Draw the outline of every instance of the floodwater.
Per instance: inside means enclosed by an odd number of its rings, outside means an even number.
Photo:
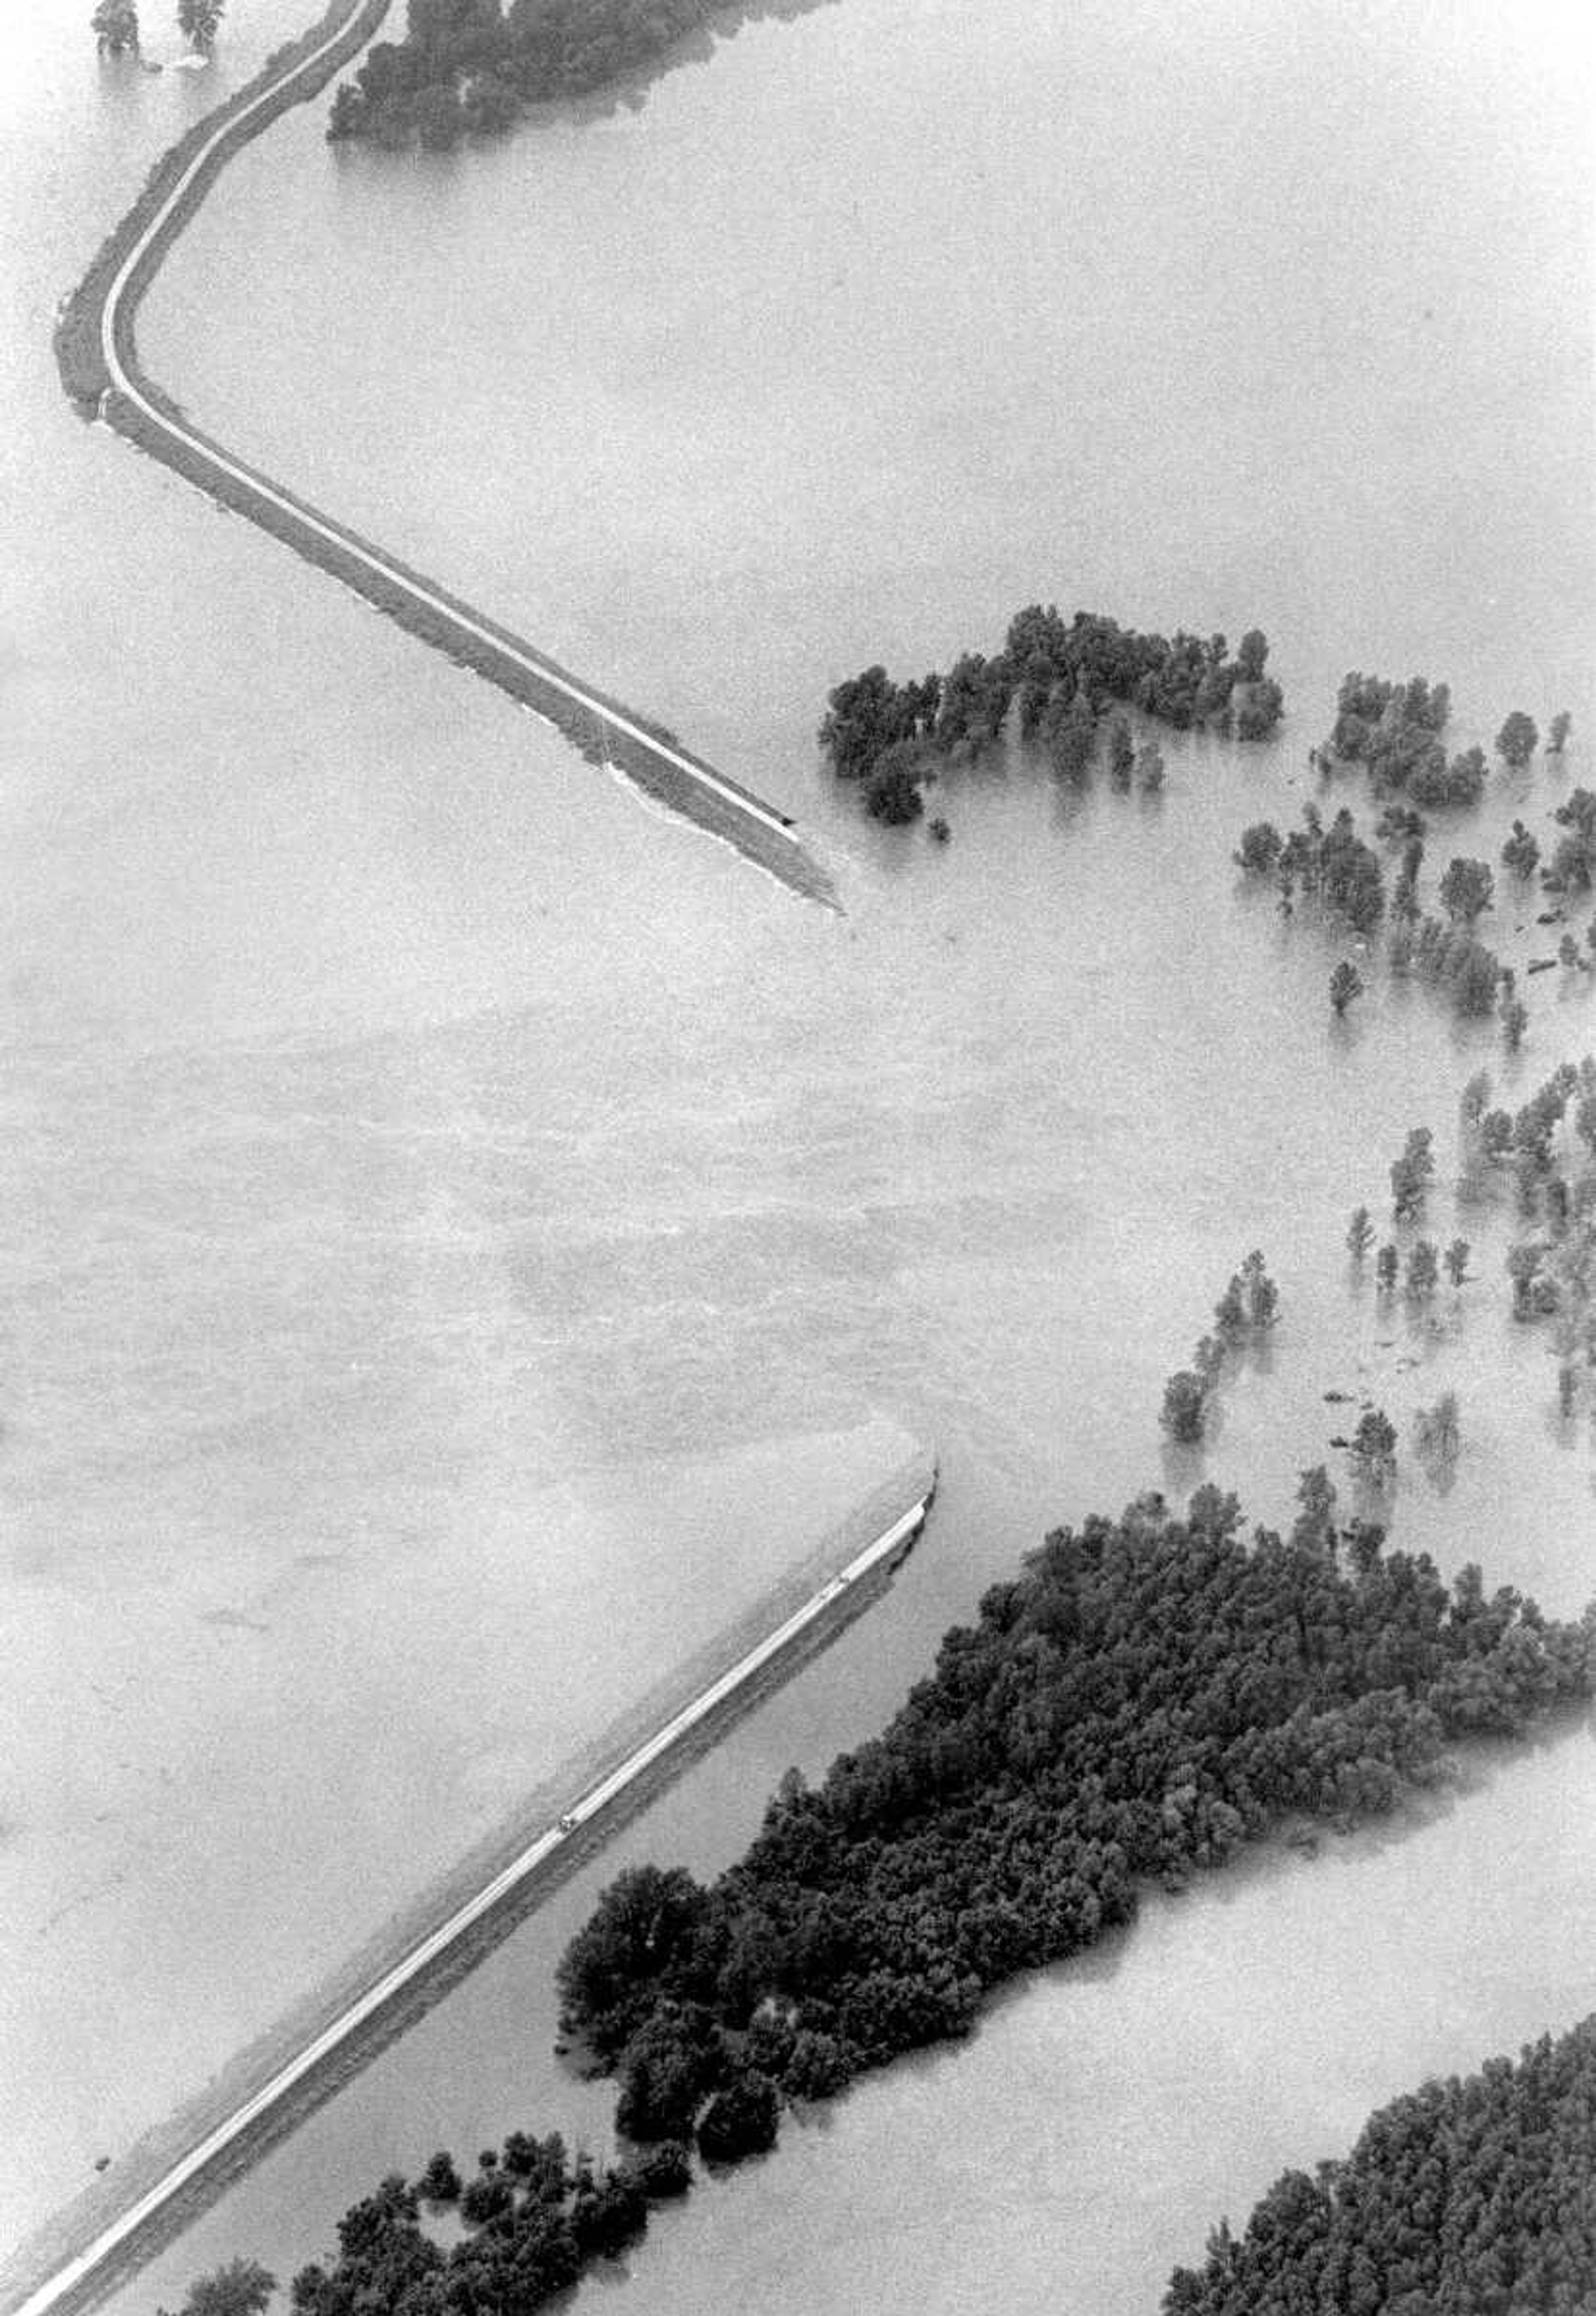
[[[75,12],[45,11],[9,142],[1,1272],[6,1623],[3,2026],[16,2153],[0,2178],[0,2231],[13,2233],[117,2155],[647,1684],[761,1592],[914,1438],[943,1461],[936,1519],[887,1599],[142,2279],[130,2309],[234,2250],[288,2276],[383,2169],[562,2122],[603,2145],[603,2096],[554,2071],[548,1978],[561,1938],[627,1855],[682,1855],[709,1868],[790,1759],[816,1768],[889,1711],[944,1626],[1050,1524],[1208,1475],[1286,1515],[1297,1468],[1326,1453],[1332,1387],[1373,1391],[1404,1427],[1449,1383],[1463,1401],[1464,1452],[1443,1492],[1410,1461],[1391,1510],[1400,1538],[1572,1609],[1596,1589],[1588,1418],[1561,1427],[1545,1350],[1506,1319],[1503,1216],[1458,1216],[1478,1277],[1430,1328],[1378,1311],[1348,1277],[1340,1234],[1413,1124],[1446,1153],[1458,1089],[1487,1060],[1520,1100],[1596,1020],[1556,974],[1529,983],[1532,1033],[1516,1064],[1420,993],[1378,987],[1333,1034],[1324,990],[1334,945],[1239,893],[1235,831],[1306,794],[1345,666],[1451,680],[1461,744],[1518,704],[1595,732],[1587,64],[1558,13],[854,0],[746,27],[634,107],[539,124],[486,155],[397,160],[328,152],[315,114],[290,117],[233,165],[161,278],[140,325],[148,367],[199,418],[246,454],[800,812],[839,867],[848,914],[797,904],[736,857],[596,775],[532,721],[124,447],[77,424],[55,389],[47,326],[53,301],[192,102],[186,77],[111,77],[85,60]],[[1161,1903],[1122,1946],[1014,1994],[968,2049],[896,2071],[660,2227],[620,2297],[666,2310],[1149,2304],[1219,2210],[1346,2140],[1369,2106],[1426,2071],[1564,2023],[1596,2004],[1596,1817],[1583,1735],[1498,1765],[1443,1817]],[[1172,743],[1162,803],[1062,794],[1021,767],[948,783],[947,851],[863,824],[813,761],[825,690],[877,658],[944,663],[1035,597],[1272,639],[1294,713],[1279,746]],[[1165,1456],[1155,1425],[1225,1277],[1253,1244],[1280,1280],[1284,1315],[1268,1359],[1236,1376],[1201,1464]],[[1493,852],[1513,811],[1544,824],[1564,772],[1501,782],[1457,849]],[[292,28],[286,4],[229,20],[227,70]],[[1500,909],[1492,937],[1516,956],[1545,939]]]

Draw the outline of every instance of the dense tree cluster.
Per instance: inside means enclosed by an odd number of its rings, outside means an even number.
[[[1203,1337],[1195,1350],[1191,1367],[1172,1375],[1165,1385],[1160,1418],[1163,1428],[1178,1445],[1195,1445],[1202,1439],[1209,1401],[1218,1387],[1227,1357],[1262,1336],[1274,1324],[1279,1314],[1279,1289],[1267,1272],[1262,1254],[1254,1249],[1233,1276],[1215,1309],[1215,1330]]]
[[[651,67],[687,34],[727,28],[728,10],[717,0],[513,0],[506,9],[499,0],[410,0],[406,39],[374,44],[352,81],[340,86],[331,111],[328,137],[368,138],[396,148],[419,139],[435,148],[448,148],[467,134],[501,134],[527,103],[583,96]],[[742,0],[735,13],[744,18],[764,11],[752,0]]]
[[[498,2150],[484,2150],[473,2176],[463,2184],[452,2158],[441,2151],[414,2185],[393,2174],[339,2221],[339,2252],[330,2265],[312,2264],[293,2278],[291,2299],[296,2316],[370,2316],[373,2311],[404,2311],[404,2316],[467,2316],[473,2311],[531,2312],[566,2292],[593,2260],[619,2253],[646,2231],[649,2204],[685,2192],[691,2179],[686,2147],[664,2142],[617,2167],[596,2168],[585,2155],[570,2160],[558,2133],[540,2140],[517,2131]],[[447,2251],[426,2231],[424,2208],[456,2205],[465,2231]],[[183,2316],[233,2316],[233,2311],[191,2308]]]
[[[1232,656],[1223,634],[1202,639],[1180,631],[1172,640],[1128,628],[1103,616],[1078,611],[1067,624],[1054,606],[1032,605],[1014,615],[1001,653],[962,655],[945,673],[898,683],[877,664],[833,690],[818,737],[837,777],[860,782],[867,810],[890,823],[913,820],[922,808],[915,789],[945,762],[975,760],[1001,744],[1014,709],[1020,738],[1038,747],[1057,771],[1071,779],[1084,776],[1097,752],[1102,720],[1116,702],[1181,729],[1208,726],[1248,740],[1268,736],[1282,712],[1279,690],[1263,673],[1269,646],[1260,630],[1248,631]],[[1155,741],[1137,747],[1128,721],[1119,714],[1106,725],[1110,776],[1116,788],[1155,792],[1164,781],[1164,761]]]
[[[1342,806],[1326,829],[1317,806],[1310,801],[1303,808],[1302,825],[1284,835],[1271,822],[1255,823],[1243,832],[1234,859],[1244,873],[1276,880],[1283,906],[1289,910],[1298,891],[1327,911],[1342,917],[1356,931],[1366,935],[1377,927],[1386,905],[1379,856],[1358,834],[1351,811]]]
[[[1362,763],[1380,793],[1403,792],[1413,804],[1429,807],[1476,803],[1485,787],[1486,766],[1483,752],[1474,747],[1449,761],[1441,737],[1451,708],[1449,687],[1415,676],[1404,684],[1351,672],[1341,685],[1336,722],[1324,753],[1328,763]]]
[[[1178,1885],[1297,1815],[1348,1822],[1392,1809],[1405,1788],[1431,1776],[1447,1740],[1520,1733],[1550,1709],[1592,1694],[1596,1620],[1555,1624],[1511,1589],[1488,1595],[1473,1566],[1449,1590],[1428,1556],[1386,1552],[1378,1525],[1334,1522],[1335,1492],[1322,1467],[1303,1475],[1299,1515],[1288,1541],[1260,1528],[1244,1540],[1237,1500],[1206,1485],[1177,1519],[1159,1495],[1050,1537],[1017,1575],[985,1594],[976,1623],[948,1632],[934,1663],[881,1735],[837,1759],[817,1788],[789,1771],[745,1856],[708,1886],[682,1868],[634,1866],[611,1884],[562,1957],[558,1977],[566,2025],[620,2080],[619,2127],[636,2152],[602,2170],[551,2136],[513,2133],[465,2178],[448,2152],[434,2153],[415,2183],[393,2174],[342,2218],[336,2256],[294,2278],[293,2315],[527,2316],[645,2231],[649,2204],[690,2187],[691,2142],[709,2160],[736,2160],[774,2142],[783,2102],[823,2098],[899,2053],[967,2032],[985,1992],[1019,1972],[1074,1954],[1134,1914],[1141,1885]],[[246,2298],[264,2273],[238,2262],[184,2316],[259,2316]],[[1274,1307],[1260,1267],[1244,1267],[1220,1305],[1231,1326],[1267,1323]],[[424,2224],[427,2208],[456,2211],[459,2231],[446,2249]]]
[[[691,2089],[667,2117],[679,2125],[721,2068],[763,2077],[780,2096],[809,2096],[902,2052],[967,2030],[984,1991],[1015,1973],[1072,1953],[1132,1912],[1138,1883],[1182,1880],[1296,1811],[1342,1818],[1390,1808],[1405,1780],[1425,1775],[1447,1736],[1520,1730],[1547,1707],[1590,1693],[1592,1635],[1585,1626],[1553,1625],[1511,1590],[1488,1598],[1473,1569],[1449,1591],[1426,1557],[1384,1554],[1379,1531],[1359,1523],[1308,1545],[1262,1532],[1243,1542],[1236,1501],[1205,1487],[1178,1521],[1158,1498],[1051,1537],[1019,1578],[987,1593],[977,1625],[948,1635],[934,1668],[882,1735],[839,1759],[816,1790],[789,1773],[745,1857],[708,1888],[680,1869],[633,1868],[612,1884],[561,1963],[560,1990],[570,2025],[620,2077],[626,2095],[682,2062]]]
[[[1326,2311],[1385,2312],[1399,2316],[1578,2316],[1596,2304],[1596,2018],[1556,2040],[1546,2035],[1514,2062],[1494,2059],[1471,2078],[1431,2083],[1377,2113],[1347,2159],[1284,2174],[1256,2207],[1239,2238],[1222,2222],[1210,2237],[1201,2267],[1175,2271],[1164,2303],[1165,2316],[1315,2316]]]

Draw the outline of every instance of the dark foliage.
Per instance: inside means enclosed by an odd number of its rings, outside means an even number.
[[[878,807],[875,787],[866,787],[867,806],[880,817],[901,821],[915,817],[905,788],[933,771],[939,760],[976,760],[1001,744],[1016,705],[1019,736],[1039,744],[1057,771],[1074,779],[1085,773],[1096,748],[1100,717],[1116,701],[1180,728],[1210,725],[1250,740],[1268,737],[1283,709],[1279,687],[1262,674],[1268,646],[1260,631],[1249,631],[1233,661],[1222,635],[1202,640],[1181,631],[1172,639],[1121,628],[1111,619],[1078,610],[1067,625],[1054,606],[1031,605],[1012,619],[1003,651],[994,655],[964,653],[944,674],[899,684],[876,665],[833,690],[818,738],[838,777],[867,782],[890,765],[889,811]],[[1163,759],[1155,747],[1137,752],[1129,725],[1121,715],[1109,726],[1110,768],[1117,787],[1156,790],[1164,780]]]
[[[1447,1738],[1520,1733],[1546,1710],[1592,1693],[1592,1624],[1554,1624],[1511,1590],[1488,1596],[1472,1567],[1449,1590],[1426,1555],[1384,1554],[1381,1530],[1362,1521],[1334,1528],[1334,1493],[1323,1472],[1305,1476],[1302,1513],[1289,1543],[1261,1529],[1244,1543],[1236,1499],[1206,1486],[1178,1521],[1158,1496],[1050,1537],[1017,1577],[987,1591],[976,1624],[947,1634],[934,1665],[881,1735],[838,1759],[817,1790],[789,1771],[745,1856],[708,1888],[680,1869],[630,1868],[611,1884],[560,1965],[568,2020],[590,2045],[681,2115],[709,2089],[691,2126],[706,2156],[734,2160],[772,2143],[781,2099],[824,2097],[902,2052],[967,2032],[984,1992],[1021,1971],[1074,1954],[1134,1913],[1139,1885],[1180,1883],[1297,1813],[1346,1822],[1390,1809],[1406,1786],[1428,1777]],[[435,2156],[419,2189],[393,2176],[343,2218],[336,2259],[294,2279],[294,2316],[468,2316],[473,2311],[527,2315],[643,2231],[648,2199],[682,2193],[690,2178],[684,2131],[601,2173],[550,2139],[515,2134],[479,2160],[463,2237],[446,2252],[420,2224],[419,2197],[454,2167]],[[1244,1265],[1249,1310],[1262,1264]]]
[[[686,35],[727,29],[727,9],[718,0],[513,0],[506,10],[498,0],[410,0],[406,38],[374,44],[353,78],[337,90],[328,137],[367,138],[394,148],[408,145],[417,135],[435,145],[452,144],[466,131],[492,135],[509,128],[524,104],[584,96],[655,67]],[[736,13],[745,18],[768,11],[745,0]]]
[[[1258,2205],[1239,2239],[1222,2222],[1211,2236],[1201,2268],[1176,2270],[1163,2304],[1168,2316],[1252,2316],[1253,2312],[1388,2312],[1395,2316],[1577,2316],[1596,2303],[1596,2032],[1592,2018],[1556,2041],[1545,2036],[1513,2062],[1499,2058],[1468,2079],[1433,2082],[1377,2113],[1345,2160],[1284,2174]]]
[[[701,2002],[732,2037],[773,2012],[795,2030],[776,2075],[781,2090],[809,2096],[820,2054],[827,2084],[912,2048],[967,2031],[983,1991],[1019,1971],[1074,1952],[1132,1911],[1139,1882],[1181,1879],[1295,1811],[1346,1817],[1390,1808],[1404,1780],[1425,1775],[1448,1734],[1520,1729],[1544,1707],[1590,1690],[1591,1634],[1582,1626],[1553,1626],[1511,1590],[1486,1599],[1472,1572],[1450,1593],[1425,1556],[1381,1555],[1378,1532],[1362,1527],[1342,1537],[1353,1572],[1340,1572],[1334,1544],[1307,1551],[1263,1533],[1244,1545],[1235,1501],[1208,1489],[1180,1523],[1155,1500],[1050,1537],[1020,1578],[986,1594],[977,1626],[949,1634],[935,1666],[881,1737],[839,1759],[817,1790],[789,1776],[749,1852],[691,1907],[691,1934],[661,1940],[648,1958],[646,1988],[656,2009]],[[634,1876],[609,1890],[581,1936],[582,1967],[562,1984],[620,1989],[621,1956],[638,1956]],[[571,2018],[595,2048],[636,2034],[636,1987]]]

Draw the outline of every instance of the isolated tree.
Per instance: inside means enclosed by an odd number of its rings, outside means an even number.
[[[1517,770],[1526,766],[1538,744],[1538,730],[1532,718],[1522,710],[1513,710],[1507,717],[1494,743],[1498,753],[1510,768]]]
[[[1459,1403],[1455,1391],[1448,1390],[1440,1396],[1433,1408],[1417,1410],[1414,1421],[1415,1445],[1420,1456],[1428,1462],[1449,1463],[1457,1455],[1460,1442]]]
[[[1500,1008],[1500,1017],[1504,1040],[1509,1051],[1517,1051],[1520,1047],[1529,1020],[1528,1008],[1521,999],[1505,992]]]
[[[1202,1375],[1190,1368],[1173,1373],[1166,1381],[1160,1420],[1163,1427],[1178,1444],[1190,1445],[1201,1442],[1208,1388]]]
[[[1548,753],[1561,753],[1565,749],[1572,726],[1572,716],[1565,710],[1556,714],[1551,720],[1547,745]]]
[[[1472,923],[1493,901],[1493,876],[1487,863],[1477,860],[1455,857],[1442,876],[1438,890],[1441,904],[1453,923]]]
[[[1377,1483],[1385,1480],[1395,1471],[1397,1437],[1395,1428],[1384,1411],[1377,1408],[1367,1411],[1361,1417],[1352,1441],[1352,1455],[1365,1474]]]
[[[1520,819],[1515,817],[1511,835],[1502,848],[1501,860],[1512,875],[1525,881],[1533,877],[1539,864],[1541,854],[1538,839]]]
[[[1468,1242],[1460,1237],[1456,1237],[1449,1243],[1442,1259],[1449,1279],[1454,1287],[1460,1287],[1466,1279],[1467,1264],[1471,1250]]]
[[[134,0],[99,0],[91,21],[99,53],[117,57],[126,52],[138,55],[140,44],[138,10]]]
[[[1433,1137],[1430,1128],[1420,1127],[1410,1130],[1403,1154],[1391,1164],[1390,1174],[1395,1219],[1399,1222],[1413,1219],[1421,1213],[1428,1186],[1434,1174]]]
[[[1360,1205],[1352,1212],[1346,1234],[1346,1244],[1356,1260],[1361,1262],[1374,1241],[1376,1232],[1366,1206]]]
[[[177,13],[180,30],[192,49],[208,56],[213,48],[224,10],[224,0],[178,0]]]
[[[1433,1295],[1439,1278],[1439,1254],[1435,1243],[1428,1240],[1421,1240],[1411,1250],[1408,1260],[1406,1284],[1408,1295],[1418,1300],[1427,1300]]]
[[[1398,1276],[1400,1259],[1397,1248],[1394,1243],[1387,1243],[1380,1248],[1377,1256],[1376,1271],[1378,1286],[1382,1292],[1390,1292],[1395,1287]]]
[[[1350,960],[1342,960],[1335,967],[1330,980],[1330,998],[1336,1019],[1343,1018],[1348,1006],[1364,993],[1364,984],[1356,965]]]

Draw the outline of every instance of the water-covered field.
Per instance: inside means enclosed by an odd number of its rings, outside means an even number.
[[[1346,666],[1449,680],[1459,744],[1569,706],[1577,738],[1564,774],[1499,780],[1456,848],[1493,854],[1515,812],[1543,824],[1594,735],[1583,66],[1552,13],[859,1],[745,28],[637,108],[441,162],[328,154],[314,116],[294,117],[229,172],[151,297],[140,330],[150,370],[225,441],[672,724],[820,830],[849,908],[837,922],[664,823],[505,702],[105,436],[80,428],[58,396],[47,347],[53,299],[177,125],[201,76],[113,81],[84,57],[76,15],[54,8],[7,102],[7,267],[26,325],[4,353],[19,418],[4,451],[4,2066],[19,2120],[0,2227],[10,2233],[85,2183],[566,1753],[803,1550],[906,1433],[935,1441],[945,1489],[925,1544],[887,1602],[629,1835],[618,1855],[727,1856],[789,1759],[815,1763],[873,1726],[951,1618],[1051,1522],[1207,1475],[1284,1516],[1301,1465],[1342,1427],[1327,1389],[1372,1391],[1404,1426],[1449,1383],[1459,1390],[1464,1452],[1444,1494],[1410,1461],[1393,1512],[1398,1536],[1571,1608],[1596,1589],[1589,1426],[1558,1421],[1546,1351],[1513,1329],[1500,1268],[1506,1215],[1475,1210],[1476,1278],[1429,1326],[1381,1314],[1349,1278],[1341,1233],[1414,1123],[1451,1145],[1463,1080],[1489,1061],[1509,1100],[1595,1044],[1596,1013],[1550,974],[1522,1057],[1459,1029],[1421,992],[1376,985],[1333,1033],[1324,996],[1333,943],[1240,892],[1228,851],[1241,825],[1311,793],[1307,749]],[[1409,1841],[1366,1842],[1159,1907],[1121,1948],[1003,2005],[971,2051],[898,2071],[664,2229],[626,2289],[655,2307],[1147,2303],[1220,2204],[1238,2212],[1285,2160],[1312,2159],[1425,2067],[1471,2062],[1595,2003],[1591,1758],[1583,1738],[1509,1764]],[[989,647],[1025,601],[1056,597],[1147,625],[1260,623],[1292,715],[1267,751],[1168,742],[1162,804],[1063,794],[1016,765],[950,783],[947,851],[869,828],[813,762],[824,691],[881,657],[901,671]],[[379,2174],[524,2122],[586,2116],[600,2137],[607,2102],[552,2075],[548,1982],[553,1955],[611,1858],[290,2144],[129,2296],[170,2303],[187,2276],[234,2249],[285,2273],[326,2244],[334,2214]],[[1285,1314],[1200,1466],[1166,1459],[1155,1411],[1230,1270],[1262,1246]],[[225,68],[240,75],[291,28],[287,5],[236,10]],[[1546,938],[1502,909],[1491,938],[1522,958]]]

